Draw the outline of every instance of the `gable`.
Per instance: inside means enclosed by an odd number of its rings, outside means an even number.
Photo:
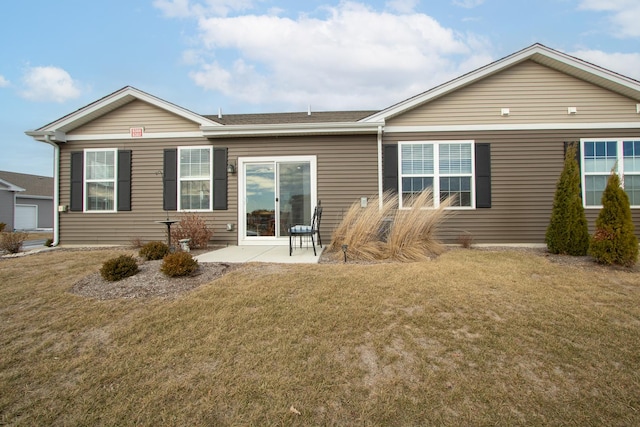
[[[143,127],[146,134],[152,133],[173,132],[191,132],[200,130],[200,124],[141,100],[136,99],[105,114],[67,133],[71,135],[129,134],[130,128],[139,127]]]
[[[497,124],[546,123],[559,123],[640,122],[640,116],[636,111],[636,101],[603,88],[545,66],[531,60],[527,60],[469,85],[407,111],[387,120],[387,125],[396,126],[484,125]],[[577,107],[577,114],[568,115],[568,107]],[[509,108],[509,116],[501,116],[502,108]]]

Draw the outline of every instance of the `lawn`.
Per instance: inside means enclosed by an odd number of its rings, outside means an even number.
[[[547,257],[516,251],[451,250],[431,262],[352,265],[336,264],[300,265],[247,264],[212,282],[173,299],[150,298],[97,301],[68,293],[75,282],[98,268],[114,251],[55,251],[0,261],[0,425],[341,425],[640,425],[640,273],[636,270],[554,263]]]

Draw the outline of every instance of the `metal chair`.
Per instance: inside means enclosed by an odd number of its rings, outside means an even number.
[[[308,237],[311,241],[315,257],[317,255],[314,236],[317,234],[319,246],[322,248],[321,236],[319,231],[323,207],[316,206],[314,210],[310,225],[296,225],[288,227],[289,237],[289,251],[291,257],[293,252],[295,236],[300,238],[300,247],[302,247],[302,237]]]

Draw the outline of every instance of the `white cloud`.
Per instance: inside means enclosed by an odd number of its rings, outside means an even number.
[[[240,101],[253,104],[278,103],[303,108],[310,103],[316,109],[363,108],[380,108],[409,97],[491,61],[487,43],[481,39],[458,33],[439,24],[435,19],[422,13],[396,14],[376,11],[360,3],[343,1],[338,6],[325,8],[326,15],[320,18],[302,15],[294,19],[270,15],[244,15],[233,17],[214,17],[199,15],[198,24],[201,49],[214,57],[216,61],[205,61],[203,54],[197,62],[192,50],[188,55],[189,62],[202,64],[189,75],[199,87],[209,90],[216,91]],[[231,51],[237,55],[235,59],[227,62],[223,56]]]
[[[610,28],[605,28],[606,31],[622,38],[633,38],[640,37],[640,27],[638,23],[640,20],[640,2],[637,0],[582,0],[579,7],[584,10],[591,10],[601,12],[606,12],[610,13],[609,19],[611,26]]]
[[[453,5],[469,9],[477,7],[483,4],[485,0],[453,0],[452,3]]]
[[[0,88],[9,86],[10,83],[4,76],[0,75]]]
[[[578,50],[580,51],[571,52],[570,54],[584,60],[634,79],[640,80],[640,53],[608,53],[597,50]]]
[[[27,99],[37,101],[47,101],[64,102],[69,99],[77,98],[81,95],[81,91],[77,82],[72,79],[68,72],[61,68],[50,66],[44,67],[31,67],[27,69],[23,77],[24,89],[20,94]]]

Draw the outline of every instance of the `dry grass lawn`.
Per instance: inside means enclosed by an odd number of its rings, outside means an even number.
[[[84,298],[68,292],[75,282],[99,268],[103,260],[115,254],[108,251],[65,252],[57,251],[0,261],[0,424],[22,425],[456,425],[640,425],[640,272],[628,270],[556,264],[544,257],[516,251],[453,250],[432,261],[406,264],[347,265],[339,264],[301,265],[249,264],[177,298],[126,299],[101,301]]]

